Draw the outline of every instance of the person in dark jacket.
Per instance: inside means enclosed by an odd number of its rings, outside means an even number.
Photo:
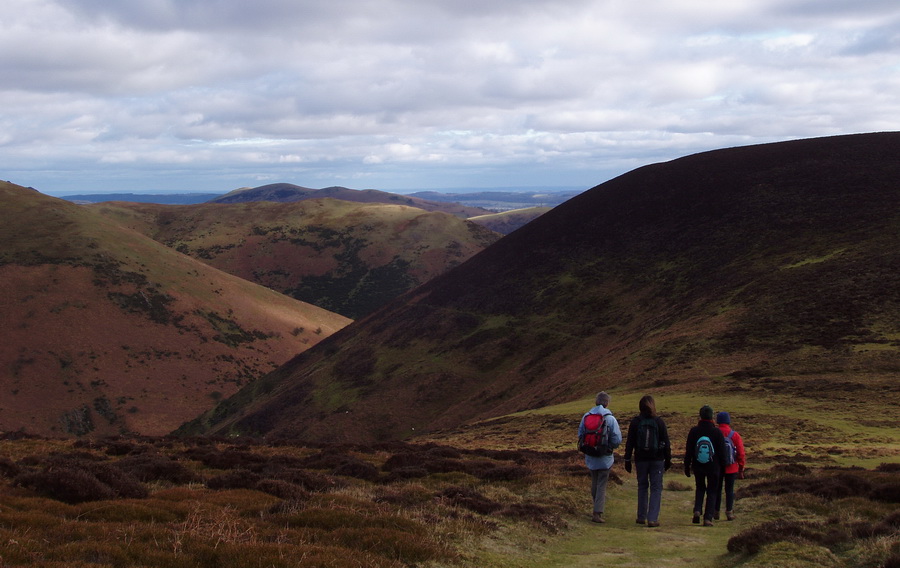
[[[637,514],[636,523],[658,528],[663,484],[663,475],[671,466],[671,446],[666,424],[657,414],[654,397],[646,394],[639,402],[639,414],[632,419],[628,429],[624,459],[626,472],[632,473],[632,456],[634,461],[638,483]]]
[[[714,411],[710,406],[706,405],[700,409],[698,424],[689,430],[684,458],[685,475],[691,477],[692,471],[695,478],[695,501],[692,523],[699,524],[702,513],[704,526],[712,526],[717,502],[717,493],[719,476],[725,467],[725,443],[723,434],[713,421]]]

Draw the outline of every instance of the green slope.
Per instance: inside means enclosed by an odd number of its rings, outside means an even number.
[[[362,317],[396,297],[459,264],[498,239],[501,235],[451,215],[400,205],[357,203],[332,199],[316,199],[290,203],[260,202],[182,206],[149,205],[132,203],[105,203],[92,207],[97,211],[166,245],[222,270],[350,318]]]

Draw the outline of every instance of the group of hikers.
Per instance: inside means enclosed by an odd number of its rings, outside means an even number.
[[[699,423],[688,432],[684,454],[684,474],[695,479],[695,494],[692,523],[713,526],[713,521],[720,519],[724,492],[725,519],[734,521],[735,481],[739,478],[743,479],[746,457],[742,438],[731,426],[730,413],[722,411],[716,414],[711,406],[705,405],[699,410]],[[637,476],[638,486],[636,523],[650,527],[658,527],[663,485],[663,474],[672,467],[672,448],[666,423],[657,413],[654,397],[647,395],[639,400],[639,414],[631,420],[627,433],[624,457],[624,470]],[[585,455],[585,463],[590,472],[593,507],[592,522],[604,523],[606,491],[610,470],[614,462],[613,450],[621,444],[623,437],[618,422],[609,409],[610,397],[605,391],[596,395],[595,406],[582,416],[578,431],[579,448]]]

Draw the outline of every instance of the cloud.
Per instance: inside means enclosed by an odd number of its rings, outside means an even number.
[[[263,179],[329,185],[341,180],[362,180],[378,188],[510,185],[572,185],[588,187],[639,165],[713,148],[786,139],[898,128],[900,8],[894,1],[765,0],[712,3],[705,0],[646,1],[466,0],[257,0],[146,0],[138,3],[89,0],[6,0],[0,11],[0,165],[13,181],[47,190],[109,188],[140,190],[159,186],[222,191]]]

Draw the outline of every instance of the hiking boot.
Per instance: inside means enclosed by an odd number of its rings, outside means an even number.
[[[651,521],[647,523],[647,527],[651,527],[651,528],[660,526],[660,523],[657,521]]]
[[[713,521],[708,519],[704,519],[703,524],[703,526],[710,526],[708,527],[714,526],[713,523]]]
[[[636,523],[639,524],[643,525],[646,524],[646,520],[642,519],[636,519]]]
[[[592,516],[591,521],[595,523],[604,523],[606,522],[602,515],[602,513],[596,512],[594,512]]]
[[[726,511],[726,518],[728,521],[732,521],[735,519],[735,515],[733,511]]]
[[[695,511],[693,515],[692,522],[694,524],[699,524],[700,522],[700,512]]]

